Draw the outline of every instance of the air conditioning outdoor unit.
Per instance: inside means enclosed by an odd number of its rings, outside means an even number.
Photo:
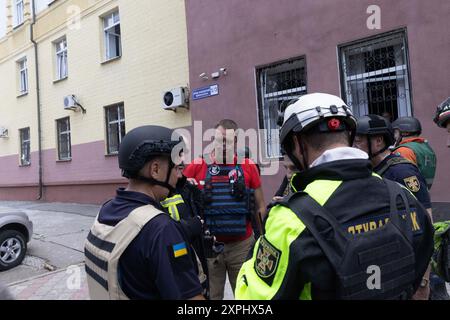
[[[77,99],[75,95],[69,95],[65,97],[64,98],[64,110],[68,110],[75,111],[75,112],[81,109],[83,113],[86,113],[86,111],[83,107],[77,100]]]
[[[170,110],[175,111],[179,108],[184,108],[188,109],[189,107],[188,108],[189,97],[187,88],[183,87],[178,87],[167,91],[163,92],[162,97],[162,108],[166,110]]]

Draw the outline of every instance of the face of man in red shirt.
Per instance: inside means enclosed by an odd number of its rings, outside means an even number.
[[[234,158],[236,150],[235,149],[237,138],[235,134],[235,130],[231,129],[226,129],[219,125],[215,132],[215,139],[213,143],[214,149],[211,156],[217,164],[231,164],[234,162]]]

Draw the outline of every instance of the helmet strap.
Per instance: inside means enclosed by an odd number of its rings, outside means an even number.
[[[368,151],[369,159],[373,159],[374,158],[385,151],[390,147],[388,145],[387,147],[385,142],[385,146],[385,147],[378,151],[379,152],[373,153],[372,154],[372,149],[371,142],[372,140],[370,135],[367,135]]]

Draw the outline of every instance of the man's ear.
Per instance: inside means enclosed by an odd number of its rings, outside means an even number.
[[[159,160],[160,159],[155,159],[151,161],[146,165],[146,172],[150,178],[152,178],[156,179],[158,176],[161,169],[161,164]]]

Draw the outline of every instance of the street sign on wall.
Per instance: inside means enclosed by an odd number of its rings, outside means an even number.
[[[214,84],[214,85],[193,90],[192,95],[193,100],[198,100],[206,98],[213,96],[219,95],[219,88],[218,84]]]

